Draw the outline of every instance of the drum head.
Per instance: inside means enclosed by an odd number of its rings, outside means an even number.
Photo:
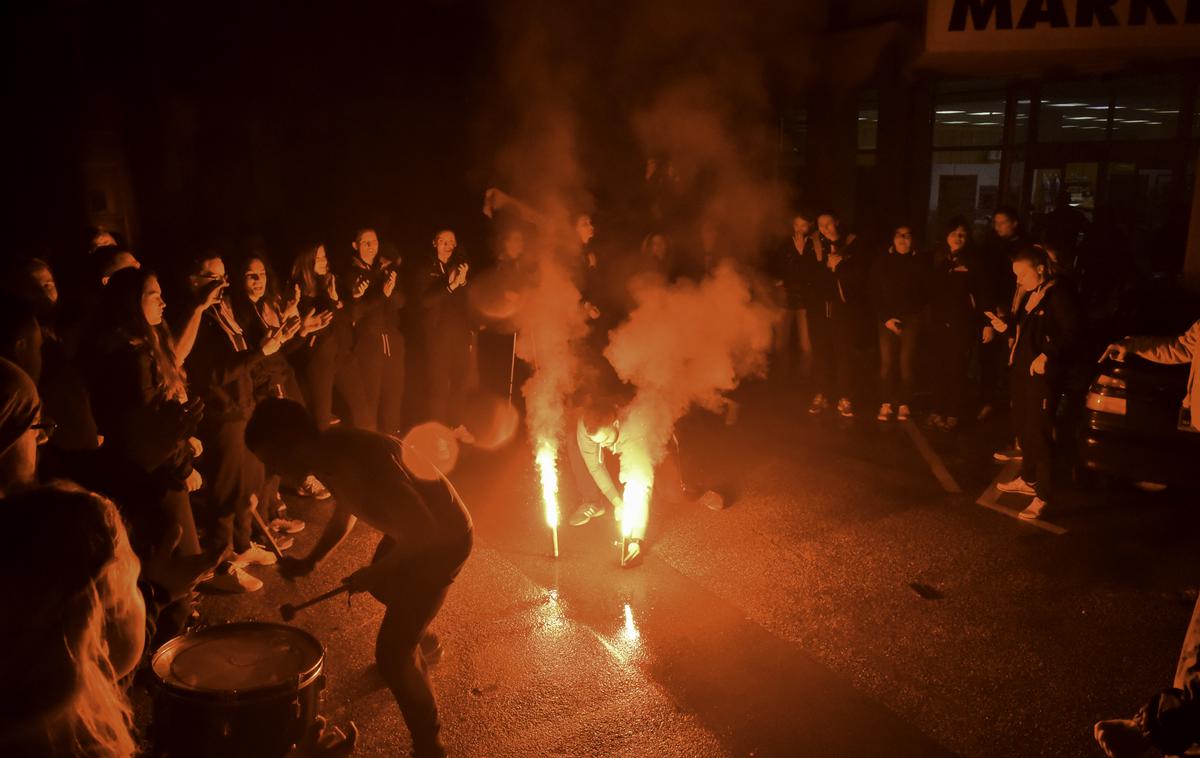
[[[324,655],[323,647],[314,637],[300,629],[278,624],[251,622],[220,625],[176,638],[163,645],[155,654],[152,661],[153,671],[163,684],[174,689],[197,693],[220,693],[226,695],[261,692],[283,686],[295,686],[320,673]]]

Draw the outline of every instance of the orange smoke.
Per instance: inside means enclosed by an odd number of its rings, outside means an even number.
[[[622,519],[622,536],[639,538],[644,534],[655,466],[661,461],[677,421],[695,405],[719,413],[729,405],[725,394],[736,388],[745,377],[764,374],[777,310],[753,299],[750,285],[727,261],[698,285],[685,280],[670,286],[648,280],[634,294],[637,305],[627,321],[611,333],[605,355],[621,379],[637,389],[623,423],[620,477],[625,486],[625,507]]]

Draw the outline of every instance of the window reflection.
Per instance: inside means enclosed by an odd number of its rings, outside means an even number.
[[[878,112],[877,93],[871,91],[863,93],[860,97],[857,124],[857,146],[859,150],[873,150],[877,149]]]
[[[1038,140],[1048,142],[1079,141],[1101,141],[1106,139],[1110,109],[1108,87],[1103,84],[1088,82],[1068,82],[1043,86],[1039,104]]]
[[[993,95],[969,97],[958,95],[943,95],[936,100],[934,111],[934,147],[955,147],[997,145],[1002,144],[1006,107],[1003,91]]]
[[[1170,139],[1177,136],[1180,102],[1178,85],[1170,78],[1158,77],[1154,79],[1128,79],[1119,81],[1115,88],[1115,103],[1112,121],[1112,139],[1120,140]]]

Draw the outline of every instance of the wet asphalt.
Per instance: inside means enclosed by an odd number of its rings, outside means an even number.
[[[808,416],[801,404],[761,385],[743,390],[741,419],[732,427],[702,414],[686,419],[680,430],[684,467],[723,492],[731,506],[719,513],[677,497],[656,497],[642,565],[621,569],[611,513],[580,528],[561,527],[561,556],[553,560],[528,446],[522,439],[497,452],[466,451],[452,475],[476,521],[476,547],[434,625],[446,652],[432,676],[452,756],[1093,756],[1091,728],[1096,719],[1131,714],[1152,692],[1170,683],[1200,578],[1200,497],[1181,492],[1144,493],[1122,485],[1065,492],[1048,519],[1066,532],[1052,533],[975,503],[999,471],[988,455],[1005,436],[1002,418],[953,435],[919,430],[961,493],[949,493],[907,430],[864,414],[853,420]],[[373,643],[383,607],[364,595],[304,610],[295,622],[327,646],[324,714],[337,724],[353,720],[362,731],[357,755],[407,755],[408,736],[393,699],[373,667]],[[252,570],[267,586],[251,595],[204,598],[208,621],[279,620],[278,607],[330,588],[369,558],[379,535],[362,524],[314,574],[289,585],[271,567]],[[330,511],[329,504],[295,499],[291,513],[309,521],[292,552],[305,555]],[[1023,508],[1021,497],[1003,496],[1001,508]]]

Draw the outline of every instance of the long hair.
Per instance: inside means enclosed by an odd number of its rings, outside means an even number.
[[[270,263],[265,255],[255,253],[239,259],[232,272],[234,280],[231,302],[235,317],[242,328],[251,334],[258,335],[263,332],[260,322],[259,308],[264,306],[272,310],[281,323],[283,319],[283,300],[277,284],[278,280]],[[248,293],[245,275],[251,263],[256,260],[263,264],[265,275],[265,286],[260,305],[251,301]]]
[[[302,296],[312,298],[318,297],[326,289],[330,270],[327,262],[327,271],[325,275],[317,275],[315,271],[315,263],[318,249],[324,246],[321,242],[304,246],[297,254],[294,259],[291,278],[293,283],[300,286]]]
[[[22,536],[0,554],[1,615],[10,622],[5,645],[0,646],[0,687],[4,692],[0,753],[57,756],[87,755],[108,758],[127,758],[136,752],[130,705],[117,680],[105,631],[109,616],[122,613],[141,601],[134,587],[139,566],[115,506],[103,497],[69,485],[60,484],[27,491],[4,500],[7,524]],[[41,567],[36,573],[25,570],[35,562]]]
[[[142,307],[142,295],[147,281],[156,275],[151,270],[130,268],[115,272],[103,289],[103,317],[110,335],[114,334],[136,347],[148,350],[152,358],[156,387],[163,397],[182,400],[186,395],[186,376],[177,359],[174,340],[165,322],[153,327],[147,322]]]

